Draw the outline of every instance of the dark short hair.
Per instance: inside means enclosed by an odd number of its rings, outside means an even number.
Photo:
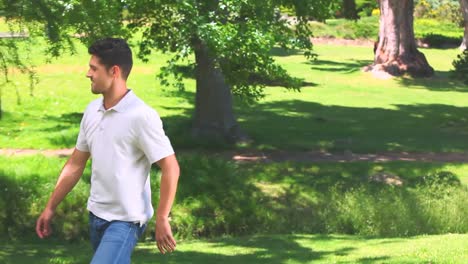
[[[129,75],[133,65],[132,54],[131,50],[129,46],[125,40],[120,38],[105,38],[96,41],[88,48],[88,52],[90,55],[94,55],[99,58],[101,63],[108,69],[111,67],[116,65],[120,67],[122,71],[122,77],[126,80]]]

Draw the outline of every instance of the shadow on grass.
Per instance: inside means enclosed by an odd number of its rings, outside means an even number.
[[[468,108],[441,104],[397,105],[395,109],[335,106],[297,100],[287,100],[249,105],[239,105],[236,110],[241,128],[253,139],[252,148],[263,149],[318,150],[337,152],[349,151],[357,153],[372,153],[389,151],[442,152],[465,152],[468,148],[468,119],[466,115]],[[75,144],[82,113],[69,113],[59,117],[46,116],[36,125],[29,125],[27,133],[43,134],[50,143],[58,148],[71,147]],[[192,116],[194,110],[191,106],[182,109],[178,106],[167,106],[166,109],[177,109],[181,114],[162,117],[166,132],[177,149],[190,148],[232,148],[236,146],[213,144],[207,142],[197,142],[191,135]],[[6,126],[11,138],[22,136],[24,132],[19,126],[6,120]],[[193,100],[193,92],[179,91],[171,91],[170,94],[187,100]]]
[[[254,140],[250,147],[261,149],[318,150],[336,152],[349,151],[359,153],[371,153],[389,151],[444,152],[465,152],[468,148],[468,119],[466,115],[468,108],[441,104],[395,105],[396,109],[335,106],[297,100],[287,100],[254,104],[249,106],[240,104],[235,109],[239,118],[240,127]],[[37,120],[26,115],[25,120],[31,119],[26,133],[19,124],[20,120],[8,120],[9,113],[3,121],[9,138],[24,137],[34,133],[40,135],[57,148],[71,147],[75,144],[82,113],[73,112],[57,116],[46,116]],[[182,109],[178,105],[164,107],[170,110],[174,108],[181,114],[162,117],[167,132],[177,149],[188,148],[233,148],[228,146],[198,142],[191,137],[194,92],[173,90],[167,90],[165,95],[181,98],[190,105]],[[443,85],[433,89],[443,89]],[[415,81],[408,78],[408,82]]]
[[[370,257],[362,258],[356,261],[355,263],[361,264],[365,264],[382,263],[386,263],[382,261],[388,261],[390,257],[384,256],[380,257]]]
[[[303,53],[304,52],[298,49],[286,49],[279,47],[275,47],[270,51],[270,55],[273,56],[280,57],[284,57],[296,55],[302,55]]]
[[[78,135],[76,128],[79,128],[83,113],[75,112],[67,113],[57,116],[46,116],[45,119],[49,122],[55,125],[54,126],[42,129],[41,132],[47,132],[47,134],[52,134],[48,138],[50,142],[55,146],[60,147],[68,147],[72,146],[76,143],[76,139]]]
[[[254,140],[250,147],[262,149],[319,150],[334,152],[349,151],[359,153],[372,153],[389,151],[442,152],[464,152],[468,147],[468,119],[466,115],[468,108],[441,104],[395,105],[397,109],[333,106],[298,100],[287,100],[265,103],[260,103],[249,105],[239,104],[235,109],[241,127]],[[166,132],[177,149],[192,148],[225,149],[233,146],[199,142],[192,138],[190,133],[192,123],[191,119],[194,108],[184,108],[182,114],[163,117]],[[169,91],[170,95],[180,97],[187,101],[192,101],[195,93],[184,91]],[[181,110],[177,105],[165,108]]]
[[[317,59],[306,63],[312,65],[311,69],[316,70],[323,71],[336,72],[351,73],[356,72],[361,70],[361,68],[372,63],[372,60],[352,60],[352,62],[338,62],[334,61]]]
[[[77,264],[80,263],[89,263],[92,255],[91,247],[85,243],[80,243],[72,244],[65,242],[51,242],[49,238],[48,240],[38,241],[35,243],[21,243],[17,242],[5,244],[0,251],[0,262],[6,264],[26,264],[31,263],[40,264],[63,263]]]
[[[256,264],[295,263],[314,263],[314,261],[325,261],[336,256],[343,256],[352,255],[352,251],[357,249],[353,247],[345,246],[332,250],[315,250],[313,244],[330,243],[340,243],[341,239],[328,236],[305,236],[276,235],[272,236],[264,236],[218,239],[196,243],[205,247],[196,249],[179,242],[179,250],[167,255],[163,255],[156,251],[156,247],[137,247],[132,258],[133,262],[141,264],[148,263],[204,263],[208,264],[221,263],[231,264],[246,263]],[[0,262],[7,264],[35,263],[39,264],[52,263],[88,263],[92,256],[92,252],[87,242],[75,243],[61,243],[57,241],[36,241],[25,243],[9,243],[0,249]],[[360,263],[368,263],[372,260],[385,260],[389,257],[363,258]],[[297,242],[296,239],[307,240],[307,246]]]
[[[451,77],[451,73],[448,71],[435,71],[435,76],[428,78],[420,78],[402,77],[397,79],[400,83],[400,84],[409,88],[418,87],[422,87],[428,90],[435,91],[442,91],[447,92],[445,91],[462,92],[468,92],[468,85],[466,85],[462,82],[455,79]]]
[[[298,100],[272,102],[253,105],[249,108],[237,108],[241,121],[241,125],[253,139],[255,148],[269,149],[321,150],[335,152],[350,151],[360,153],[372,153],[385,151],[448,152],[464,152],[468,147],[468,142],[466,138],[468,134],[468,119],[466,115],[468,108],[441,104],[395,105],[396,109],[369,108],[326,105]]]
[[[350,247],[345,247],[335,250],[326,251],[324,250],[315,250],[311,247],[306,247],[295,241],[296,237],[286,235],[284,236],[277,236],[255,237],[242,239],[232,239],[214,240],[206,247],[216,249],[216,248],[223,249],[224,254],[207,252],[203,252],[203,247],[199,250],[189,250],[177,251],[168,256],[156,255],[153,249],[146,248],[137,250],[135,258],[139,263],[207,263],[231,263],[235,264],[240,263],[264,264],[275,263],[310,263],[314,261],[322,260],[334,255],[342,256],[347,255],[356,248]],[[313,237],[314,243],[320,243],[324,241],[328,241],[329,237],[323,236],[323,239]],[[236,251],[231,253],[224,249],[231,248]]]

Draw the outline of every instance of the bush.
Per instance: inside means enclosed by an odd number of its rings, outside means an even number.
[[[316,37],[331,37],[351,39],[365,38],[366,39],[376,39],[378,35],[379,26],[378,28],[379,21],[378,17],[366,17],[355,21],[340,19],[327,20],[326,24],[315,22],[310,22],[309,26]]]
[[[426,172],[411,180],[407,177],[403,186],[392,186],[368,180],[369,168],[358,164],[339,165],[335,164],[305,165],[290,163],[258,164],[236,164],[219,157],[198,155],[179,155],[182,174],[175,204],[171,215],[173,231],[179,238],[210,237],[226,235],[242,235],[260,233],[289,233],[293,232],[320,233],[339,233],[384,236],[393,236],[468,232],[468,209],[466,205],[468,190],[452,172]],[[30,158],[6,158],[0,156],[0,181],[2,188],[0,195],[0,232],[10,239],[25,239],[35,236],[34,228],[36,219],[42,210],[55,184],[56,179],[64,160],[40,157]],[[59,207],[53,225],[55,238],[67,240],[79,240],[88,238],[86,202],[90,185],[83,179]],[[152,172],[153,205],[157,205],[159,194],[159,171]],[[154,218],[148,226],[145,237],[153,240]]]
[[[458,55],[456,59],[453,62],[454,69],[452,72],[453,77],[462,81],[466,84],[468,85],[468,49],[465,49],[462,53]]]
[[[444,22],[448,22],[460,25],[463,20],[463,16],[460,9],[459,1],[457,0],[430,1],[427,0],[419,0],[415,5],[414,14],[415,18],[425,18],[434,19],[438,21]]]
[[[423,38],[426,36],[431,34],[445,36],[445,37],[461,39],[463,36],[463,29],[454,24],[450,22],[444,22],[438,21],[434,19],[418,19],[414,21],[415,38]]]
[[[327,210],[323,212],[322,219],[326,225],[326,233],[341,233],[380,236],[406,236],[423,234],[460,233],[468,232],[468,210],[465,205],[468,198],[468,188],[455,185],[419,185],[413,188],[404,188],[393,186],[374,186],[373,188],[363,185],[343,191],[336,187],[329,190],[331,195],[327,198],[330,202],[327,206]]]
[[[457,37],[452,37],[440,34],[428,33],[430,34],[425,34],[421,39],[422,42],[428,45],[430,46],[428,47],[440,48],[455,47],[459,46],[462,40],[461,38]]]
[[[375,20],[366,19],[364,20],[360,20],[354,23],[353,30],[354,28],[354,38],[377,39],[379,27],[374,23]]]
[[[371,16],[374,10],[377,9],[378,9],[378,2],[373,0],[356,0],[356,8],[358,12],[358,15],[361,17]]]

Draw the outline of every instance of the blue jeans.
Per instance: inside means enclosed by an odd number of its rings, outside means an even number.
[[[146,228],[146,225],[139,226],[139,223],[135,223],[122,221],[107,221],[96,216],[90,212],[89,216],[90,236],[91,243],[94,251],[94,255],[91,262],[93,264],[115,264],[120,263],[125,264],[131,262],[131,255],[138,240]]]

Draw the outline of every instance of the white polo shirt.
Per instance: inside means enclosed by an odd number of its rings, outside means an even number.
[[[84,152],[90,152],[92,161],[91,186],[87,209],[97,216],[108,221],[116,220],[146,223],[152,216],[154,212],[151,201],[150,179],[149,174],[151,165],[157,161],[174,153],[172,146],[162,127],[162,122],[157,112],[147,105],[130,90],[115,106],[107,110],[103,109],[103,98],[95,100],[88,105],[81,122],[76,148]]]

